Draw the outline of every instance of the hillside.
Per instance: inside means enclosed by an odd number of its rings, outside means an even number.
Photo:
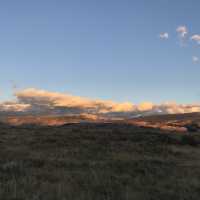
[[[138,121],[142,121],[155,122],[160,122],[177,121],[186,121],[184,120],[196,121],[200,122],[200,113],[198,112],[194,113],[190,113],[180,114],[172,114],[158,115],[154,115],[142,117],[137,118]]]
[[[165,200],[172,199],[181,200],[183,199],[198,200],[200,195],[200,164],[199,160],[200,154],[200,134],[182,134],[170,133],[156,129],[136,127],[128,124],[96,123],[85,123],[83,124],[70,124],[57,127],[22,126],[12,127],[5,125],[1,125],[0,132],[0,199],[7,200],[95,200],[109,199],[112,200],[141,200],[160,199]]]
[[[176,114],[160,115],[156,115],[152,116],[142,117],[131,119],[130,118],[127,122],[134,125],[145,127],[157,128],[170,131],[170,130],[173,131],[185,132],[189,131],[191,132],[195,132],[200,130],[200,113],[187,113],[185,114]]]
[[[44,126],[59,126],[65,124],[77,123],[90,122],[94,122],[98,121],[99,122],[103,122],[103,119],[97,117],[97,116],[89,114],[88,115],[84,114],[80,114],[82,115],[47,115],[35,116],[31,115],[21,116],[15,115],[7,117],[2,118],[2,120],[1,121],[7,124],[19,126],[20,125],[28,125],[32,124]]]
[[[114,123],[130,124],[141,127],[146,127],[153,128],[170,131],[183,132],[196,132],[200,131],[200,113],[188,113],[186,114],[179,114],[157,115],[149,116],[134,118],[125,118],[101,117],[93,114],[61,115],[40,115],[42,116],[24,115],[21,116],[17,115],[9,116],[0,118],[0,121],[4,123],[17,126],[24,125],[28,125],[33,124],[31,125],[52,126],[62,126],[60,125],[75,123],[73,124],[82,123]]]

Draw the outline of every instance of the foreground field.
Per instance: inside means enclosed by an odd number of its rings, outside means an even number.
[[[135,200],[178,199],[198,200],[200,196],[200,135],[196,133],[189,134],[185,133],[170,133],[148,128],[141,128],[129,125],[117,124],[73,124],[60,127],[39,127],[35,126],[11,127],[2,124],[0,131],[0,199],[5,200]]]

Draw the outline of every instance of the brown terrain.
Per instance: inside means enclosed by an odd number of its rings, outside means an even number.
[[[84,115],[78,116],[42,116],[38,117],[28,116],[15,116],[2,119],[4,123],[0,123],[0,199],[5,200],[123,200],[155,200],[159,199],[166,200],[172,199],[181,200],[199,200],[200,192],[200,133],[199,129],[200,113],[191,113],[193,114],[156,116],[117,121],[117,120],[100,119],[93,116]],[[185,132],[179,132],[180,129]]]
[[[17,126],[22,125],[29,125],[54,126],[60,126],[65,124],[90,123],[116,123],[129,124],[141,127],[145,127],[158,129],[170,131],[185,132],[189,131],[192,132],[198,131],[200,128],[200,113],[188,113],[186,114],[177,114],[159,115],[143,117],[136,118],[130,119],[112,119],[100,117],[90,114],[73,115],[63,116],[47,116],[49,115],[43,116],[10,116],[2,119],[1,121],[8,124]]]
[[[130,120],[128,120],[128,123],[142,127],[158,128],[158,129],[170,131],[187,132],[187,131],[191,132],[195,132],[199,130],[200,128],[200,113],[187,113],[185,114],[176,114],[160,115],[144,117],[137,118]]]

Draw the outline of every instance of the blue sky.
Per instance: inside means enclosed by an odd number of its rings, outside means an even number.
[[[199,10],[200,6],[200,0],[151,0],[79,0],[17,0],[0,1],[0,79],[1,101],[12,97],[12,84],[15,83],[20,88],[27,88],[31,87],[60,92],[67,92],[74,95],[119,101],[130,101],[136,103],[143,101],[150,101],[156,103],[175,100],[179,103],[188,103],[199,102],[200,98],[200,63],[191,61],[193,56],[200,57],[200,46],[189,38],[195,34],[200,34],[200,28],[199,24],[200,14]],[[178,26],[186,26],[188,31],[187,40],[183,46],[176,31]],[[169,39],[159,39],[159,33],[169,33]]]

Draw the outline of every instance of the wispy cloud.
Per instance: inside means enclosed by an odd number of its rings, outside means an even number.
[[[188,30],[186,26],[179,26],[179,28],[178,26],[176,30],[177,32],[181,38],[185,38],[188,33]]]
[[[177,32],[180,44],[180,46],[184,46],[185,47],[188,41],[191,40],[195,42],[200,45],[200,34],[195,34],[191,36],[188,36],[189,34],[188,28],[184,25],[183,25],[176,27],[176,32]],[[169,37],[169,33],[165,32],[161,32],[163,33],[159,33],[161,34],[159,35],[160,39],[168,39]],[[196,56],[192,56],[192,60],[195,64],[200,62],[200,57]]]
[[[168,39],[169,38],[169,34],[166,32],[162,32],[164,33],[160,33],[159,37],[161,38],[159,39]]]
[[[199,57],[195,56],[193,56],[192,59],[193,63],[198,63],[199,61]]]
[[[186,26],[181,26],[177,27],[176,31],[178,34],[178,38],[179,36],[180,41],[179,41],[181,46],[186,46],[187,39],[186,35],[187,37],[188,31],[188,30]]]
[[[191,39],[192,40],[198,43],[199,45],[200,43],[200,35],[196,34],[192,36]]]

